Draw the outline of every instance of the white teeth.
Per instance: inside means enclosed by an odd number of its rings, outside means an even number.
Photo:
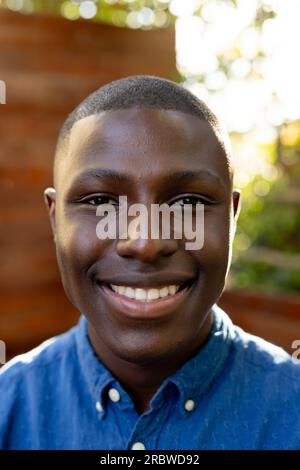
[[[159,290],[159,296],[161,297],[165,297],[169,295],[169,292],[168,287],[165,287]]]
[[[179,286],[174,285],[170,285],[172,286],[169,286],[168,291],[169,289],[169,294],[174,295],[177,291],[179,288]]]
[[[165,286],[159,289],[155,288],[144,289],[140,288],[135,288],[123,286],[114,285],[110,284],[112,290],[118,293],[118,294],[126,296],[126,297],[142,301],[150,301],[176,294],[180,287],[180,285],[173,285]]]
[[[160,297],[160,293],[159,289],[153,288],[152,288],[148,290],[147,299],[148,300],[155,300],[159,298]]]
[[[135,290],[133,288],[129,287],[127,287],[123,295],[124,295],[130,298],[134,298],[135,296]]]
[[[144,289],[138,288],[136,289],[135,290],[135,298],[138,300],[146,300],[147,298],[147,293]]]

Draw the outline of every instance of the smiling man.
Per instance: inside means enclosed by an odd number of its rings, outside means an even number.
[[[240,191],[233,190],[233,173],[229,140],[217,119],[204,103],[175,83],[154,77],[136,76],[110,83],[85,99],[68,117],[59,135],[54,167],[54,186],[45,192],[62,280],[67,296],[82,315],[78,324],[68,332],[50,340],[34,350],[9,362],[0,372],[0,446],[5,449],[174,449],[300,449],[300,422],[297,399],[300,388],[300,367],[281,349],[234,326],[227,315],[217,306],[230,265],[232,242],[239,210]],[[126,196],[129,205],[138,203],[149,209],[154,204],[192,206],[194,212],[199,203],[204,207],[204,244],[200,250],[187,250],[184,238],[122,237],[102,239],[96,235],[97,208],[109,203],[119,212],[119,196]]]

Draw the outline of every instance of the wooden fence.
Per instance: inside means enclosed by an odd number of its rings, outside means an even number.
[[[106,82],[128,75],[139,74],[151,74],[173,79],[176,70],[174,29],[143,31],[118,28],[85,21],[70,21],[55,17],[14,13],[0,8],[0,79],[6,83],[6,105],[0,105],[0,225],[0,339],[6,341],[8,356],[18,353],[35,345],[45,338],[67,328],[76,321],[78,314],[68,302],[62,289],[58,273],[49,223],[42,196],[44,188],[52,184],[52,162],[57,133],[67,114],[88,94]]]

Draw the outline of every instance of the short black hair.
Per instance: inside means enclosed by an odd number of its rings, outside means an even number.
[[[152,108],[164,110],[174,110],[193,115],[207,122],[214,130],[220,143],[224,150],[227,158],[229,159],[231,152],[228,143],[227,134],[215,115],[206,104],[181,85],[169,80],[154,76],[146,75],[136,75],[113,81],[101,87],[84,99],[69,115],[65,121],[59,133],[56,151],[56,156],[58,154],[62,145],[66,140],[72,128],[76,122],[89,116],[98,114],[104,111],[133,108],[131,107]]]

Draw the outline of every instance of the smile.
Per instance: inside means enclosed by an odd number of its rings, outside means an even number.
[[[180,285],[167,285],[160,288],[149,288],[147,289],[130,287],[126,286],[121,286],[109,284],[110,288],[115,292],[123,296],[144,302],[150,302],[157,299],[162,298],[169,296],[175,295],[178,290],[180,289]]]
[[[194,280],[179,284],[168,284],[164,286],[144,288],[131,286],[119,285],[102,282],[99,286],[112,310],[120,317],[124,318],[124,316],[131,319],[139,320],[164,318],[173,315],[183,309],[184,303],[191,290]]]

